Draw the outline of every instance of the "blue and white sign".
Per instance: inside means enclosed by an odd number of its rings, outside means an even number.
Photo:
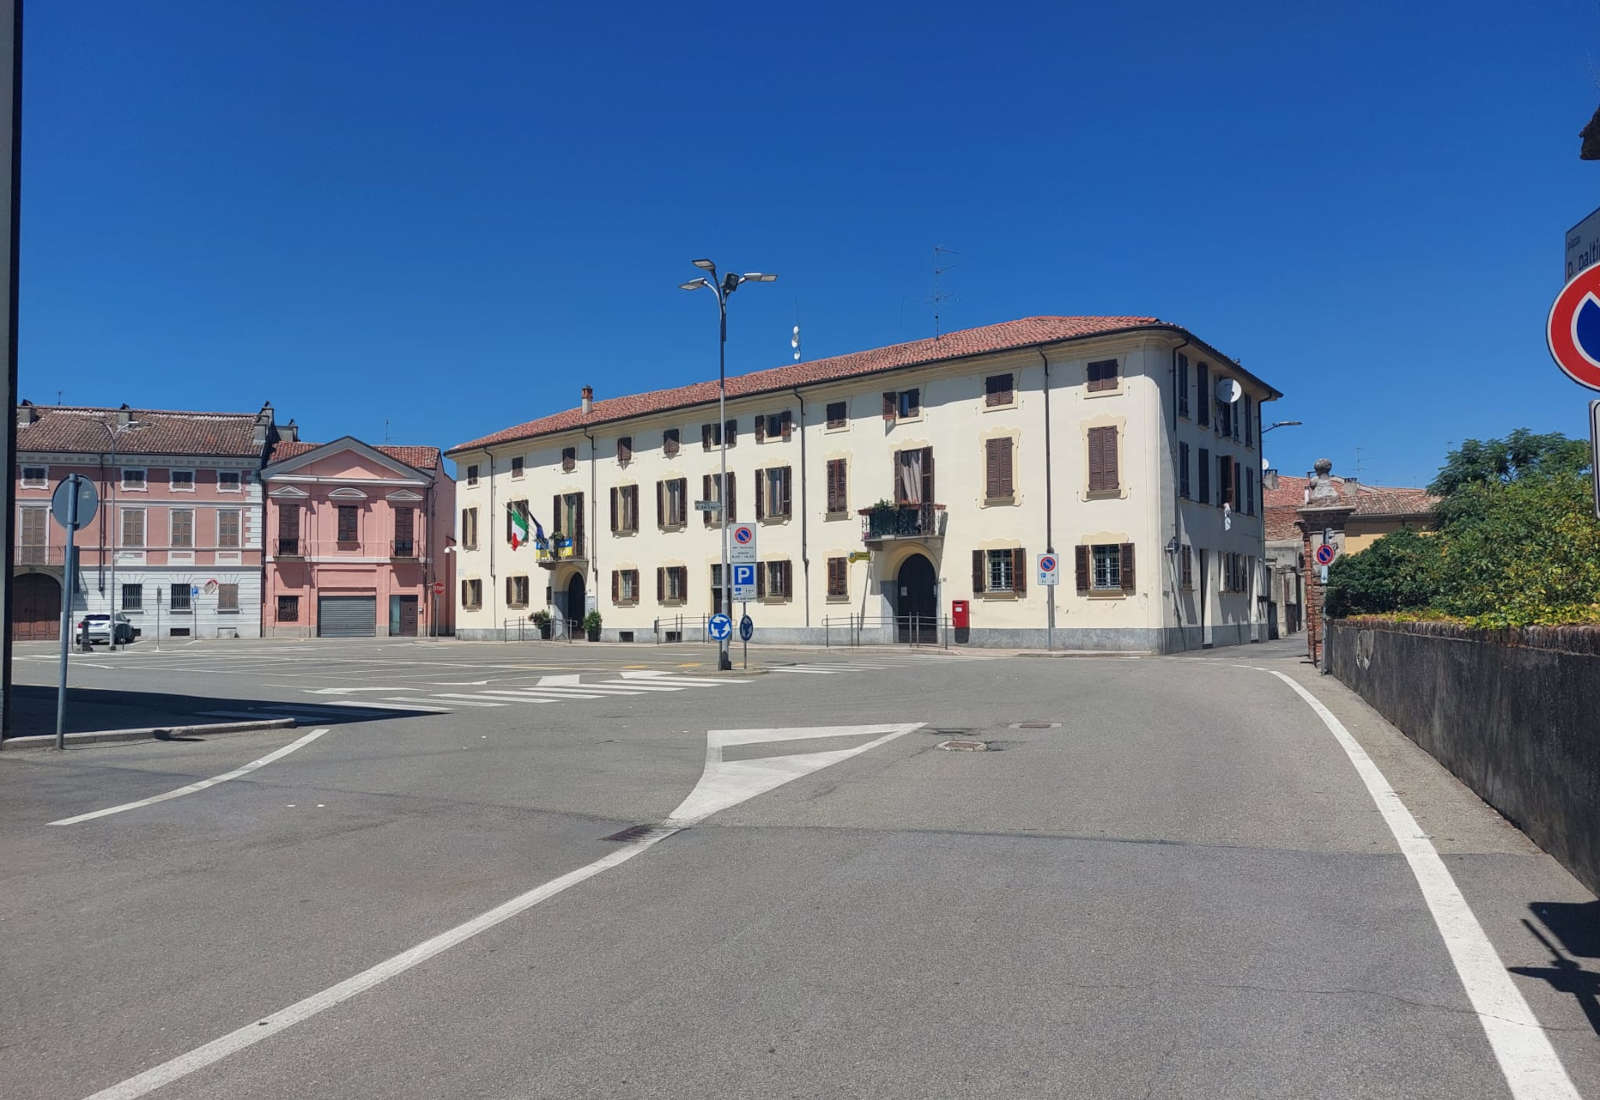
[[[732,585],[731,599],[735,601],[748,601],[756,599],[756,565],[752,563],[735,563],[730,566]]]
[[[747,642],[752,638],[754,629],[753,621],[748,614],[742,616],[739,625],[739,634],[742,641]]]
[[[711,616],[708,625],[709,633],[713,639],[720,641],[730,639],[732,631],[732,621],[728,615],[719,613]]]
[[[736,523],[730,527],[730,544],[728,554],[728,561],[736,563],[755,563],[757,559],[757,549],[756,526],[751,523]]]
[[[1059,584],[1059,560],[1054,554],[1046,553],[1038,555],[1037,560],[1038,583],[1042,586],[1053,586]]]

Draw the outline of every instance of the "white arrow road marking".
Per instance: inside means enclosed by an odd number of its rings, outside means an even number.
[[[668,821],[601,858],[536,887],[345,980],[117,1084],[91,1095],[85,1100],[135,1100],[354,997],[543,902],[611,868],[619,866],[715,810],[697,811],[693,806],[708,781],[730,773],[713,769],[728,767],[720,758],[725,745],[879,733],[883,734],[864,745],[838,752],[804,754],[768,760],[813,761],[801,770],[761,784],[747,783],[741,795],[722,788],[716,809],[724,809],[806,773],[857,754],[918,728],[920,723],[891,726],[853,726],[790,730],[709,731],[706,764],[700,783]],[[779,768],[792,771],[793,764]]]
[[[726,679],[690,677],[677,674],[651,670],[653,671],[624,671],[620,674],[626,680],[641,680],[649,682],[655,682],[686,685],[721,686],[747,685],[751,682],[746,679]]]
[[[155,796],[50,822],[49,825],[60,826],[69,825],[131,810],[197,792],[230,780],[244,776],[312,742],[328,732],[327,727],[312,731],[299,739],[241,767],[215,777],[201,781]]]
[[[605,693],[581,691],[570,689],[532,688],[524,689],[507,689],[497,694],[508,694],[540,698],[548,700],[567,699],[596,699],[605,697]]]
[[[491,682],[487,679],[480,679],[480,680],[457,682],[429,682],[429,686],[483,686]],[[380,690],[378,689],[364,689],[367,690]]]

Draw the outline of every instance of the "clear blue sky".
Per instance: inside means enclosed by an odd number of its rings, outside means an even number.
[[[1600,164],[1579,162],[1577,132],[1600,100],[1600,9],[1593,4],[1321,5],[1002,5],[559,5],[506,2],[34,3],[26,11],[20,393],[35,400],[253,410],[267,397],[312,440],[352,435],[448,445],[573,404],[586,381],[603,397],[715,375],[714,301],[677,291],[694,256],[782,275],[776,286],[743,288],[731,303],[729,372],[784,364],[797,314],[808,359],[932,334],[932,246],[958,250],[944,282],[946,329],[1046,313],[1151,313],[1191,328],[1288,394],[1268,415],[1307,422],[1275,433],[1266,452],[1284,472],[1303,472],[1320,453],[1378,483],[1425,482],[1451,442],[1526,427],[1584,434],[1586,392],[1557,373],[1542,344],[1543,317],[1561,281],[1563,231],[1600,204]]]

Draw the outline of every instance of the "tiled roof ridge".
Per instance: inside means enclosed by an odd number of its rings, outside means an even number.
[[[225,419],[248,419],[253,421],[259,416],[259,412],[235,412],[188,410],[168,410],[154,409],[109,407],[29,404],[39,414],[115,414],[125,411],[134,414],[157,416]]]
[[[728,376],[729,397],[748,397],[798,386],[873,375],[895,370],[1067,341],[1148,329],[1186,330],[1151,315],[1038,315],[948,332],[935,337],[903,342]],[[701,381],[595,401],[588,414],[575,406],[455,445],[445,455],[562,431],[711,403],[718,392],[715,380]]]

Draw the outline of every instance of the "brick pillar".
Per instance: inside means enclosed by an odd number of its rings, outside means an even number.
[[[1308,656],[1313,664],[1321,666],[1323,654],[1324,626],[1324,587],[1321,567],[1315,559],[1315,551],[1325,543],[1333,547],[1336,559],[1342,551],[1346,524],[1354,509],[1355,501],[1346,497],[1341,487],[1332,480],[1330,460],[1321,459],[1316,462],[1314,473],[1310,476],[1306,502],[1298,511],[1297,527],[1301,530],[1305,583],[1305,616]]]

